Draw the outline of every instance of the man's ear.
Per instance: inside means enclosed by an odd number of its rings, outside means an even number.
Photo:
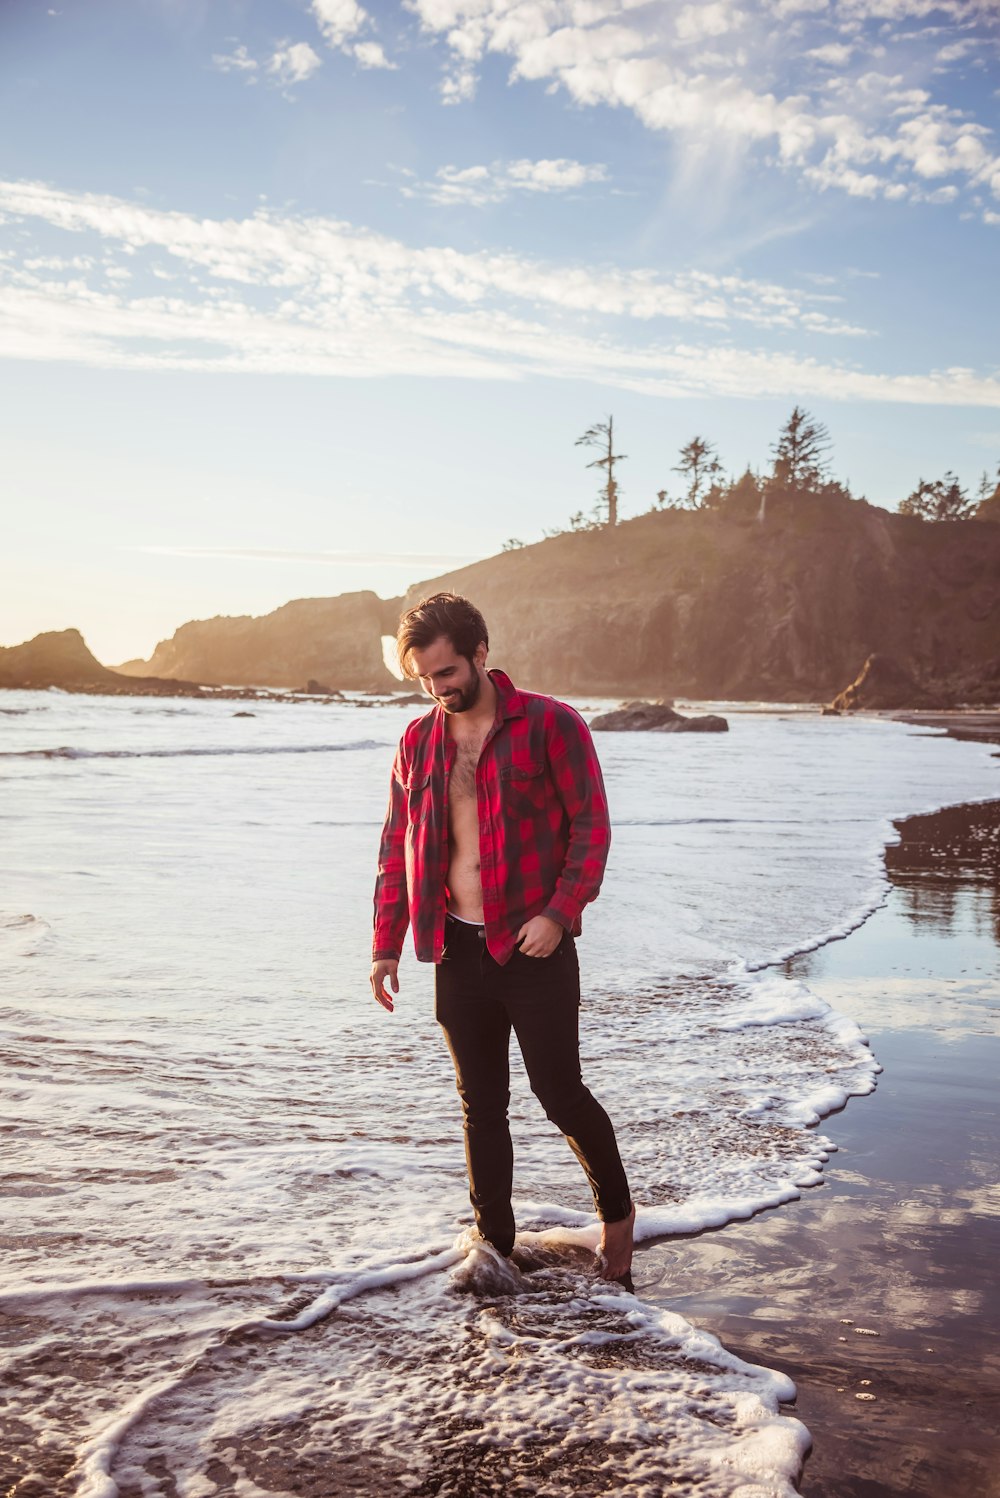
[[[477,645],[473,658],[477,666],[484,667],[488,653],[488,645],[482,641]]]

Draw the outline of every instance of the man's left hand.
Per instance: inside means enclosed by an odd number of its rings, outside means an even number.
[[[538,915],[523,924],[517,934],[519,949],[524,955],[534,958],[544,958],[550,956],[557,948],[562,937],[564,928],[557,922],[543,915]]]

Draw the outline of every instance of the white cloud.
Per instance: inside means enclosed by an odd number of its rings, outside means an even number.
[[[718,37],[737,29],[742,23],[744,18],[742,12],[721,0],[702,0],[702,3],[684,5],[677,15],[675,23],[677,37],[683,41],[696,41],[711,37]]]
[[[843,67],[848,63],[855,49],[852,44],[832,42],[807,50],[804,55],[822,63],[837,67]]]
[[[340,49],[363,28],[369,19],[368,14],[355,0],[313,0],[311,8],[324,38],[332,48]]]
[[[457,204],[468,206],[485,206],[503,201],[514,193],[561,193],[608,180],[607,168],[602,164],[586,164],[565,158],[533,160],[526,159],[460,168],[449,165],[439,168],[434,179],[428,182],[410,181],[401,186],[400,191],[405,197],[426,199],[442,206]]]
[[[395,70],[398,66],[387,58],[381,44],[375,41],[370,40],[356,43],[353,49],[353,54],[361,67],[365,69],[382,69]]]
[[[232,53],[227,55],[214,54],[212,60],[213,65],[218,71],[242,73],[247,83],[254,84],[263,72],[275,85],[282,88],[301,83],[310,78],[322,64],[322,60],[308,43],[284,40],[278,43],[266,63],[262,64],[250,55],[246,46],[242,44],[237,45]]]
[[[816,336],[859,332],[830,315],[821,296],[733,276],[696,272],[666,278],[652,270],[625,271],[536,261],[509,254],[463,253],[445,246],[416,247],[333,220],[260,214],[240,220],[211,220],[105,196],[67,192],[36,183],[0,182],[0,209],[12,220],[15,255],[0,262],[0,334],[6,357],[79,362],[96,367],[311,374],[356,379],[395,375],[515,380],[529,375],[579,379],[665,397],[702,393],[881,400],[1000,408],[1000,380],[962,368],[884,376],[836,358],[816,359]],[[23,247],[40,224],[49,238],[65,235],[90,239],[107,262],[126,254],[135,276],[127,289],[102,276],[102,267],[56,279],[25,264],[34,255]],[[165,254],[185,275],[166,289],[153,278]]]
[[[958,40],[939,49],[936,55],[936,63],[941,64],[949,64],[960,60],[975,48],[975,42],[972,38],[966,37]]]
[[[291,44],[283,41],[277,48],[268,62],[268,72],[273,75],[283,84],[295,84],[307,81],[322,65],[322,60],[308,43],[302,42]]]
[[[255,73],[259,66],[258,62],[250,56],[247,48],[244,44],[236,45],[231,54],[213,54],[212,63],[216,70],[225,73],[232,72]]]
[[[919,197],[921,178],[946,174],[961,188],[985,187],[1000,197],[1000,160],[991,131],[968,114],[966,102],[938,98],[928,90],[937,57],[957,59],[984,37],[996,39],[1000,16],[996,0],[813,0],[703,0],[700,4],[663,0],[653,7],[635,0],[408,0],[426,32],[442,39],[451,61],[442,90],[446,102],[462,102],[473,96],[478,68],[496,54],[508,58],[510,82],[537,82],[564,91],[576,105],[626,108],[651,130],[671,133],[696,151],[713,142],[722,153],[754,150],[813,184],[885,199]],[[947,24],[903,34],[896,26],[933,15]],[[685,43],[708,39],[713,45],[689,51]],[[840,70],[835,78],[825,77],[817,63]],[[886,64],[880,73],[870,70],[876,56]]]
[[[393,69],[397,66],[386,57],[382,44],[370,37],[362,37],[363,32],[374,30],[374,22],[368,12],[354,0],[312,0],[311,10],[327,45],[333,50],[341,51],[353,56],[363,69]]]
[[[444,78],[441,89],[442,102],[447,105],[455,105],[469,101],[475,96],[476,78],[474,69],[470,66],[454,68]]]

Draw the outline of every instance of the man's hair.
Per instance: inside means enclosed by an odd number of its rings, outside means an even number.
[[[468,599],[452,593],[442,592],[427,597],[401,615],[396,637],[397,657],[403,676],[411,678],[415,676],[409,654],[414,649],[424,649],[443,635],[450,640],[456,653],[471,661],[477,647],[481,642],[488,645],[488,630],[482,615]]]

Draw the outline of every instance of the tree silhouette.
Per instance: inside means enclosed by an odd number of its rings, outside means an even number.
[[[976,497],[978,502],[974,511],[975,518],[996,520],[1000,519],[1000,465],[997,465],[995,474],[991,475],[988,470],[984,470],[981,476]]]
[[[929,482],[921,479],[915,489],[899,504],[898,513],[932,521],[958,520],[969,518],[976,504],[962,488],[955,474],[949,471],[940,479]]]
[[[613,452],[613,416],[609,416],[607,422],[598,423],[592,426],[576,441],[575,445],[586,445],[604,449],[604,455],[588,464],[589,468],[603,468],[606,472],[606,478],[599,504],[606,506],[606,523],[610,528],[617,524],[617,507],[619,487],[614,477],[614,464],[624,460],[627,456]],[[573,528],[588,528],[585,526],[574,526]]]
[[[702,506],[708,493],[722,470],[714,444],[696,435],[680,451],[680,461],[672,471],[683,475],[687,481],[687,490],[680,503],[683,507],[698,508]],[[661,498],[660,502],[665,503],[666,491],[660,491]]]
[[[803,409],[796,405],[781,431],[777,442],[771,449],[774,456],[771,479],[774,487],[793,494],[815,493],[822,488],[827,478],[828,464],[826,454],[830,446],[828,429]]]

